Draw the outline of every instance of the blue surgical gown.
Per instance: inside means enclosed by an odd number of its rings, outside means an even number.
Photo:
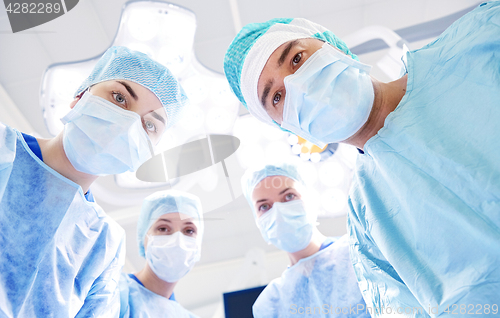
[[[491,314],[493,305],[500,306],[500,1],[484,3],[457,21],[433,42],[420,49],[407,54],[408,83],[406,93],[394,112],[389,114],[382,129],[365,144],[365,155],[358,155],[356,170],[349,200],[348,228],[351,239],[351,257],[367,306],[399,312],[408,317],[444,316],[457,317],[474,314]],[[423,310],[411,310],[415,307]]]
[[[119,313],[119,294],[118,285],[120,272],[124,262],[124,230],[109,218],[97,204],[86,200],[80,186],[64,177],[46,165],[30,150],[21,133],[11,128],[0,124],[0,317],[117,317]]]
[[[280,278],[275,279],[269,283],[259,296],[253,306],[253,314],[255,318],[298,317],[371,317],[366,313],[366,309],[349,256],[348,236],[345,235],[338,240],[309,257],[301,260],[285,270]]]
[[[120,314],[120,318],[197,318],[197,316],[191,313],[180,305],[176,300],[168,299],[149,290],[129,275],[122,273],[119,286],[120,290],[120,299],[121,305]]]

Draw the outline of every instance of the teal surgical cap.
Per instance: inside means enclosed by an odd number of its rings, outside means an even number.
[[[131,50],[125,47],[117,46],[113,46],[107,50],[97,63],[88,78],[84,81],[75,94],[76,97],[93,85],[102,82],[110,80],[122,79],[131,81],[141,85],[147,88],[157,96],[164,108],[168,117],[167,128],[175,124],[180,118],[181,112],[189,101],[184,91],[174,76],[166,67],[151,59],[145,54]]]
[[[145,257],[144,241],[146,234],[150,228],[157,219],[164,214],[173,213],[178,212],[187,215],[193,219],[193,223],[197,226],[197,240],[200,247],[204,229],[202,214],[202,209],[200,201],[198,197],[188,193],[175,190],[169,190],[165,191],[159,191],[145,198],[140,214],[137,226],[137,237],[140,256]]]
[[[260,120],[269,123],[273,123],[271,119],[260,104],[257,95],[257,85],[258,79],[269,57],[278,47],[287,42],[298,39],[307,38],[315,38],[329,43],[354,59],[358,60],[357,56],[350,52],[345,43],[332,33],[332,32],[321,26],[308,20],[299,18],[293,19],[280,18],[278,19],[273,19],[263,23],[252,23],[245,26],[237,35],[227,50],[224,61],[224,68],[225,74],[233,92],[244,106],[256,117]],[[263,115],[266,119],[261,118]],[[260,108],[264,113],[260,112]]]
[[[252,200],[252,195],[254,190],[259,183],[264,179],[268,177],[275,176],[284,176],[294,180],[305,186],[305,184],[299,172],[297,165],[291,162],[286,161],[274,164],[266,164],[252,167],[246,170],[241,180],[242,190],[247,200],[252,208],[254,215],[256,215],[256,211],[254,211]]]

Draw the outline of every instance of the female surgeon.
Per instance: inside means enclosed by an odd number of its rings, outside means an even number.
[[[152,156],[151,146],[157,143],[163,132],[175,123],[187,100],[179,84],[166,68],[150,59],[146,55],[120,47],[110,47],[98,62],[90,75],[77,91],[69,112],[62,120],[65,128],[53,139],[35,138],[0,124],[0,317],[119,317],[119,297],[118,282],[123,263],[124,231],[94,202],[89,186],[100,176],[135,170]]]
[[[146,263],[142,270],[135,274],[122,274],[120,281],[120,297],[121,303],[120,318],[127,317],[157,318],[166,317],[185,318],[197,317],[182,307],[175,299],[173,291],[178,281],[188,273],[200,258],[202,237],[204,228],[201,204],[197,197],[188,193],[171,190],[154,193],[144,200],[137,226],[137,237],[140,255],[146,258]]]
[[[343,42],[326,28],[305,19],[274,19],[264,23],[254,23],[243,27],[227,51],[225,62],[225,72],[234,92],[255,117],[276,127],[281,127],[318,145],[341,142],[353,145],[363,150],[364,154],[358,155],[352,188],[350,192],[348,222],[352,261],[368,306],[402,312],[411,317],[457,313],[457,309],[476,308],[475,314],[497,313],[500,300],[500,140],[500,0],[482,3],[455,22],[435,40],[421,48],[405,54],[406,75],[392,82],[383,83],[368,75],[371,67],[358,61]]]
[[[288,317],[296,315],[315,317],[370,317],[366,310],[349,255],[348,235],[345,235],[338,239],[326,237],[320,233],[315,224],[317,215],[310,207],[310,199],[296,165],[288,162],[274,165],[270,164],[247,170],[242,178],[242,189],[252,209],[257,225],[263,237],[267,242],[288,253],[291,264],[283,273],[281,277],[274,280],[265,288],[253,305],[253,313],[255,318],[272,317]]]

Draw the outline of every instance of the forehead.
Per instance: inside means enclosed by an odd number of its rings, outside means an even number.
[[[288,177],[279,175],[280,176],[270,176],[265,178],[257,184],[252,194],[252,200],[256,201],[263,198],[272,196],[277,195],[283,190],[287,188],[296,188],[296,181]]]
[[[171,224],[180,226],[189,224],[190,225],[194,225],[196,228],[196,223],[194,219],[190,216],[182,213],[176,212],[172,212],[174,213],[167,213],[160,216],[159,216],[153,224],[152,227],[156,224],[161,223]]]

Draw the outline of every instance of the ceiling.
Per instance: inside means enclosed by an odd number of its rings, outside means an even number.
[[[444,17],[472,6],[479,2],[470,0],[245,0],[173,0],[168,2],[193,10],[197,19],[197,31],[194,44],[195,54],[201,63],[212,70],[222,73],[224,53],[240,27],[251,22],[261,22],[278,17],[304,17],[325,26],[342,38],[366,26],[381,25],[394,30],[399,30]],[[99,55],[108,48],[116,33],[124,0],[81,0],[74,9],[57,19],[32,29],[12,34],[5,9],[0,7],[0,85],[33,129],[34,134],[44,137],[49,137],[39,105],[39,93],[42,75],[47,67],[54,63],[78,61]],[[202,317],[216,317],[220,311],[221,292],[264,284],[278,275],[286,266],[287,260],[285,254],[264,243],[256,227],[250,210],[242,195],[233,201],[209,213],[206,220],[206,230],[201,261],[189,275],[179,283],[176,292],[181,303]],[[140,269],[144,261],[138,255],[135,239],[135,227],[139,206],[119,207],[103,204],[104,208],[125,228],[127,235],[127,263],[124,270],[133,271]],[[341,235],[346,232],[345,217],[321,220],[320,229],[326,235]],[[384,54],[384,50],[360,55],[361,61],[370,64],[375,62]],[[410,49],[416,49],[433,39],[429,38],[410,43]],[[7,108],[0,102],[0,120]]]

